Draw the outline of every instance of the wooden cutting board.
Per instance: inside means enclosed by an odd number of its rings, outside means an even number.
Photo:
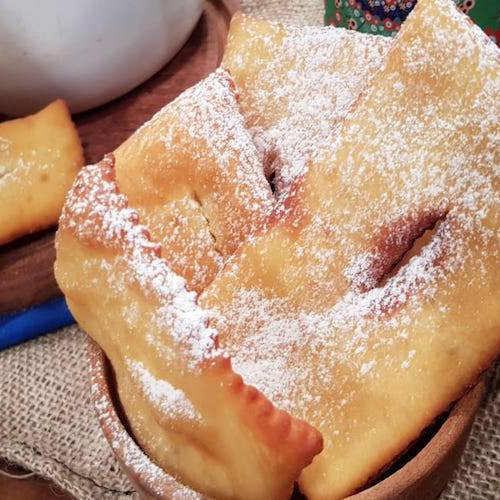
[[[173,60],[146,82],[124,96],[96,109],[73,117],[82,140],[87,163],[94,163],[99,161],[105,153],[112,151],[117,147],[156,112],[182,92],[196,83],[215,69],[219,64],[222,57],[231,16],[237,10],[238,2],[234,0],[210,0],[205,3],[204,10],[199,22],[188,41]],[[60,292],[53,276],[53,264],[55,259],[54,240],[55,229],[28,236],[0,248],[0,314],[24,309],[58,296]]]

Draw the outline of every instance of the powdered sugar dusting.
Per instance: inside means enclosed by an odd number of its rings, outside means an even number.
[[[12,171],[12,166],[10,161],[8,162],[5,161],[5,158],[9,158],[11,155],[10,151],[11,141],[8,139],[0,136],[0,179]]]
[[[162,495],[167,491],[171,492],[173,500],[202,500],[203,496],[184,485],[168,474],[153,463],[140,449],[123,427],[108,395],[101,390],[105,386],[106,382],[102,372],[94,369],[91,373],[91,394],[100,424],[110,432],[106,436],[114,452],[123,464],[141,476],[141,481],[146,482],[149,488],[158,495]]]
[[[241,106],[255,140],[267,164],[268,173],[277,168],[276,184],[279,192],[286,191],[305,171],[310,163],[319,160],[318,155],[331,149],[332,142],[338,139],[333,129],[343,118],[373,74],[377,70],[390,46],[390,40],[332,27],[285,27],[276,23],[267,23],[264,31],[260,22],[244,18],[246,33],[245,46],[236,45],[233,53],[223,61],[233,74],[238,85],[242,85]]]
[[[262,171],[262,165],[240,112],[232,78],[224,71],[219,69],[169,103],[117,150],[117,178],[121,191],[129,197],[132,206],[136,206],[151,230],[155,240],[162,244],[162,252],[176,272],[186,278],[190,289],[200,291],[210,283],[228,255],[232,254],[247,236],[257,230],[274,206],[274,197]]]
[[[310,156],[311,162],[291,195],[287,193],[290,214],[284,219],[277,218],[268,233],[252,242],[207,291],[203,300],[220,311],[217,323],[221,346],[230,353],[235,370],[282,408],[318,427],[325,435],[325,454],[339,446],[327,459],[331,470],[360,435],[377,434],[377,425],[399,425],[391,394],[385,394],[385,381],[403,398],[404,388],[419,382],[406,404],[418,409],[404,421],[410,441],[425,423],[436,378],[447,391],[435,396],[434,408],[445,408],[477,375],[494,356],[498,348],[500,272],[500,136],[497,131],[500,112],[500,54],[497,47],[447,0],[421,0],[358,102],[334,131],[340,139]],[[433,230],[434,234],[393,277],[382,280],[422,233]],[[375,468],[377,450],[367,452],[366,459]],[[458,363],[460,368],[451,373],[445,363]],[[312,465],[320,467],[322,455]]]
[[[97,244],[109,248],[119,249],[124,252],[120,258],[131,274],[114,276],[110,270],[109,283],[125,279],[136,282],[147,294],[152,294],[159,303],[155,320],[170,332],[175,341],[184,347],[194,366],[205,358],[213,356],[216,352],[214,340],[215,331],[207,326],[209,315],[196,304],[196,293],[186,291],[184,279],[172,272],[165,260],[159,257],[159,247],[150,240],[146,229],[138,223],[137,213],[128,206],[126,197],[118,193],[115,182],[112,157],[108,157],[99,164],[88,166],[81,170],[67,198],[60,222],[61,227],[73,231],[79,239],[91,245]]]
[[[161,137],[151,134],[141,135],[143,141],[161,141],[170,154],[188,157],[193,166],[181,166],[187,173],[189,182],[197,192],[199,201],[205,210],[218,245],[223,252],[234,251],[236,247],[234,241],[239,242],[260,225],[263,217],[271,211],[274,205],[274,200],[268,184],[262,174],[262,166],[240,111],[233,81],[226,71],[219,69],[198,84],[187,90],[157,114],[138,131],[154,128],[156,123],[165,123]],[[176,122],[171,126],[165,121],[165,115]],[[245,220],[235,220],[234,212],[239,213]],[[210,164],[209,179],[203,171]],[[194,173],[188,172],[191,167]]]
[[[187,398],[182,390],[176,388],[166,381],[155,378],[143,363],[130,359],[126,359],[126,364],[133,380],[141,389],[149,400],[165,414],[175,419],[182,419],[188,421],[201,421],[201,416]]]

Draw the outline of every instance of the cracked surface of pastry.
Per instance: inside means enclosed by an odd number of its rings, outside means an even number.
[[[341,125],[339,144],[330,159],[312,163],[293,183],[291,192],[270,220],[268,228],[254,241],[248,243],[201,296],[200,305],[220,312],[212,326],[219,331],[219,345],[231,354],[234,369],[281,408],[317,427],[323,434],[324,449],[298,479],[302,491],[311,499],[341,498],[355,492],[402,452],[434,419],[465,391],[500,352],[500,136],[497,129],[500,112],[500,50],[448,0],[421,0],[400,31],[380,71]],[[424,230],[435,228],[432,239],[392,277],[384,278]]]
[[[224,70],[218,70],[166,106],[115,151],[118,187],[128,198],[155,241],[161,243],[163,256],[169,263],[174,271],[185,278],[190,289],[199,292],[211,282],[224,261],[251,233],[256,231],[273,208],[275,201],[269,185],[262,173],[262,167],[238,106],[237,97],[231,77]]]
[[[294,27],[252,18],[243,14],[236,14],[232,20],[225,54],[221,66],[228,69],[241,93],[240,106],[248,127],[263,158],[267,175],[276,170],[275,182],[278,194],[282,196],[304,171],[309,163],[319,161],[318,154],[330,153],[339,137],[334,128],[344,117],[381,65],[392,41],[388,39],[332,27]]]
[[[83,153],[79,137],[66,105],[63,101],[58,99],[36,114],[24,118],[7,121],[0,123],[0,244],[6,243],[22,235],[46,228],[56,224],[61,212],[65,197],[79,169],[84,164]]]
[[[99,164],[83,168],[68,196],[57,235],[56,276],[72,312],[85,331],[99,343],[112,363],[118,382],[118,387],[138,442],[154,461],[179,480],[204,494],[219,498],[287,498],[299,473],[322,448],[321,435],[307,424],[275,409],[269,401],[232,371],[230,360],[216,347],[216,332],[208,326],[209,312],[198,307],[195,293],[187,291],[185,280],[171,270],[166,260],[160,257],[161,247],[152,242],[145,227],[138,224],[138,213],[128,206],[128,200],[117,188],[112,156]],[[127,392],[127,379],[134,376],[140,391]],[[153,396],[140,387],[143,378],[151,382],[146,387],[156,387]]]

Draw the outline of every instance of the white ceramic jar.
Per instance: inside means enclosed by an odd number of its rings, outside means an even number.
[[[53,99],[60,97],[66,100],[74,113],[90,109],[122,95],[147,79],[173,57],[187,39],[199,18],[203,7],[203,0],[0,0],[0,113],[16,116],[24,115],[38,110]]]

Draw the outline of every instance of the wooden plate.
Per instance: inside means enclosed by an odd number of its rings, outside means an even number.
[[[388,470],[376,484],[347,498],[351,500],[432,500],[439,496],[459,461],[465,446],[474,418],[485,393],[485,382],[482,378],[471,390],[455,403],[449,412],[437,419],[435,425],[425,431],[417,442],[398,460]],[[103,352],[96,343],[89,338],[89,369],[93,388],[92,397],[96,410],[100,425],[122,468],[143,499],[170,500],[177,485],[176,481],[166,474],[158,474],[156,466],[146,457],[127,430],[127,423],[116,392],[113,370]],[[303,498],[298,492],[293,498]]]
[[[180,94],[184,90],[195,84],[215,69],[221,61],[230,20],[238,5],[237,0],[207,0],[200,20],[188,41],[172,61],[145,83],[124,96],[102,107],[73,117],[78,129],[84,147],[86,162],[93,163],[99,161],[106,153],[112,151],[118,146],[157,111]],[[55,229],[26,237],[0,248],[0,314],[27,308],[60,295],[53,273],[55,254],[53,242]]]

